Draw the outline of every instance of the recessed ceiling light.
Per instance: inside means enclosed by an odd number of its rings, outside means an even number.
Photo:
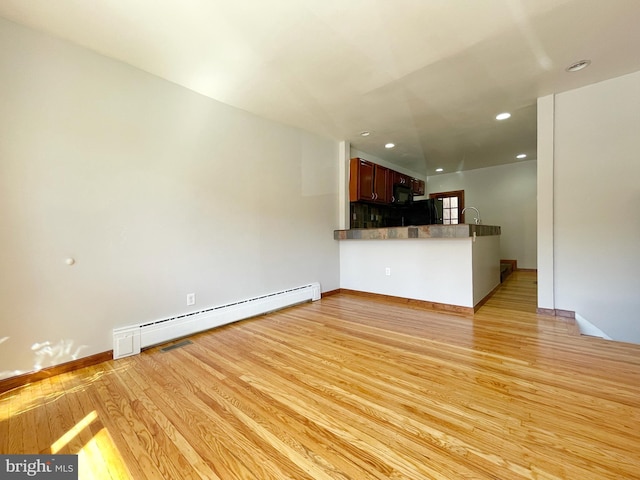
[[[591,60],[586,60],[586,59],[574,63],[569,66],[565,69],[568,72],[576,72],[581,70],[587,67],[591,64]]]
[[[434,171],[439,172],[443,172],[443,168],[438,168]]]
[[[395,147],[395,144],[393,143],[387,143],[386,145],[385,143],[385,148],[390,149]]]
[[[368,131],[363,131],[359,133],[361,134],[360,135],[364,137],[369,136],[371,133]]]
[[[522,159],[527,157],[527,155],[525,154],[519,154],[515,157],[518,159]]]
[[[504,120],[510,118],[511,114],[507,112],[506,112],[498,114],[495,118],[496,118],[496,120]]]

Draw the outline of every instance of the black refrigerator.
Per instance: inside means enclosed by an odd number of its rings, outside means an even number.
[[[443,224],[442,199],[426,199],[424,200],[414,201],[407,208],[405,212],[405,225],[418,225]]]

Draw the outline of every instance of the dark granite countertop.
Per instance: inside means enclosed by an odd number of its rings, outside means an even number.
[[[417,238],[421,239],[432,238],[467,238],[472,237],[474,233],[478,236],[488,236],[501,235],[501,227],[497,226],[468,224],[446,225],[439,224],[435,225],[427,225],[400,227],[376,228],[364,229],[334,230],[334,239],[338,240],[359,239],[365,240],[388,239],[404,239]]]

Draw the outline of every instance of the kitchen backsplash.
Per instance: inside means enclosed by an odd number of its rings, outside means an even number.
[[[402,226],[402,216],[398,209],[392,207],[355,202],[351,202],[350,207],[350,228],[379,228],[395,226]]]

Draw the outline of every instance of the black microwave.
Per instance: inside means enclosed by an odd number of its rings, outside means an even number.
[[[412,191],[410,187],[406,185],[402,184],[395,184],[393,188],[393,203],[397,205],[408,205],[412,203],[413,197]]]

